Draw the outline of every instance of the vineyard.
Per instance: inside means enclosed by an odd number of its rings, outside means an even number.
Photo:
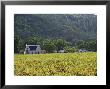
[[[17,76],[97,76],[97,59],[96,52],[86,52],[84,53],[58,53],[42,54],[25,54],[27,55],[19,54],[15,54],[14,57],[14,75]]]

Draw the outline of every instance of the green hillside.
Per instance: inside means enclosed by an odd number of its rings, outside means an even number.
[[[64,42],[68,43],[71,47],[75,46],[80,43],[77,42],[84,41],[88,41],[86,42],[82,42],[81,45],[77,46],[80,48],[85,48],[85,47],[91,50],[94,46],[95,48],[93,51],[95,50],[96,52],[96,47],[97,31],[97,16],[93,14],[15,14],[14,17],[14,25],[15,43],[15,50],[19,50],[20,52],[21,48],[23,50],[25,46],[25,44],[40,44],[42,47],[45,42],[48,42],[48,44],[52,44],[51,47],[53,47],[53,41],[55,45],[55,41],[56,43],[55,39],[60,39],[64,40]],[[91,42],[89,41],[92,40]],[[87,45],[90,44],[89,46]],[[92,47],[91,45],[92,43]],[[62,48],[61,46],[60,48]]]
[[[97,26],[97,16],[92,14],[85,14],[77,15],[65,14],[67,15],[61,14],[41,14],[43,15],[39,14],[26,14],[28,15],[24,14],[15,14],[15,15],[14,19],[15,23],[14,27],[15,33],[16,34],[20,35],[21,38],[28,37],[33,35],[42,37],[47,38],[63,38],[69,41],[79,40],[90,39],[96,38]]]

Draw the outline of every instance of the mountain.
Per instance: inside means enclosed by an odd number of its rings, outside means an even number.
[[[22,39],[32,36],[38,36],[43,38],[52,39],[61,38],[66,40],[70,42],[79,41],[79,40],[96,39],[97,37],[97,16],[93,14],[15,14],[14,17],[14,31],[15,35],[19,35]]]

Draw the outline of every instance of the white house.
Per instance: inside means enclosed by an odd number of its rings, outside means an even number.
[[[79,49],[79,52],[87,52],[87,50],[83,49]]]
[[[24,53],[25,54],[37,54],[46,53],[46,51],[45,50],[41,50],[41,49],[40,45],[27,45],[26,43],[26,47]]]
[[[60,50],[57,52],[61,53],[64,53],[64,50]]]

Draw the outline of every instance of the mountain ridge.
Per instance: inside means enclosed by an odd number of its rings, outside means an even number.
[[[15,34],[19,35],[22,39],[32,36],[38,36],[43,38],[52,39],[61,38],[66,40],[72,42],[80,40],[95,39],[97,39],[97,16],[93,14],[15,14],[14,17],[14,28]]]

